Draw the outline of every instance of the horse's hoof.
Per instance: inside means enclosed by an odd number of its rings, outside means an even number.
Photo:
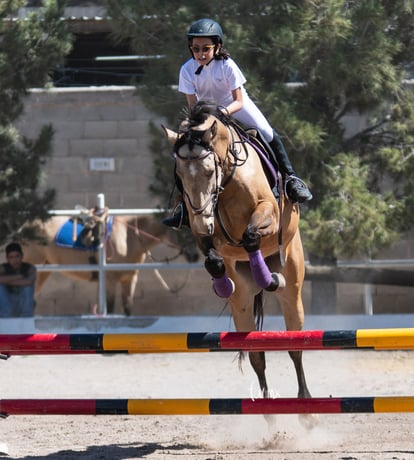
[[[274,291],[278,289],[282,289],[286,287],[286,281],[283,275],[279,273],[272,273],[271,275],[272,279],[271,283],[267,286],[265,290],[270,292]]]

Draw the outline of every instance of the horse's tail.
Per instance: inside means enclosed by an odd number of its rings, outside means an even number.
[[[254,313],[256,325],[256,330],[261,331],[263,327],[264,312],[263,305],[263,291],[261,290],[254,298]]]

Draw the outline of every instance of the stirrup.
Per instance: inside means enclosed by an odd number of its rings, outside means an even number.
[[[167,226],[174,228],[172,229],[180,230],[183,224],[184,216],[184,211],[183,206],[184,206],[182,202],[181,202],[179,203],[178,203],[176,207],[175,207],[171,216],[162,220],[162,223]]]
[[[313,197],[312,194],[304,181],[300,178],[294,175],[289,175],[284,181],[284,194],[290,201],[294,203],[299,202],[297,203],[302,203],[306,201],[310,201]],[[291,181],[295,181],[298,186],[298,189],[294,189],[288,190],[288,186]]]

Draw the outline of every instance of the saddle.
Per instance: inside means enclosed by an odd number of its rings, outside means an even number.
[[[247,142],[255,149],[259,157],[265,174],[269,184],[277,200],[280,196],[279,187],[279,170],[272,159],[274,156],[273,152],[269,144],[258,129],[254,128],[250,128],[243,126],[232,117],[223,113],[222,111],[217,109],[214,114],[225,124],[232,126],[237,132],[242,140],[242,141]]]
[[[55,244],[62,247],[83,250],[97,251],[101,240],[98,229],[100,221],[105,219],[105,233],[104,238],[106,242],[111,235],[113,220],[113,216],[107,216],[106,211],[102,216],[95,213],[82,207],[79,216],[68,219],[59,229],[55,237]],[[87,238],[84,236],[92,231],[94,243],[92,244],[85,244]]]

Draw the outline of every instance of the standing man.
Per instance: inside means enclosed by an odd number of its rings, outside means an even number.
[[[34,292],[36,277],[36,269],[34,265],[23,261],[23,252],[20,244],[14,242],[7,245],[5,250],[7,262],[0,265],[0,317],[30,317],[34,315],[35,302],[34,301]]]

